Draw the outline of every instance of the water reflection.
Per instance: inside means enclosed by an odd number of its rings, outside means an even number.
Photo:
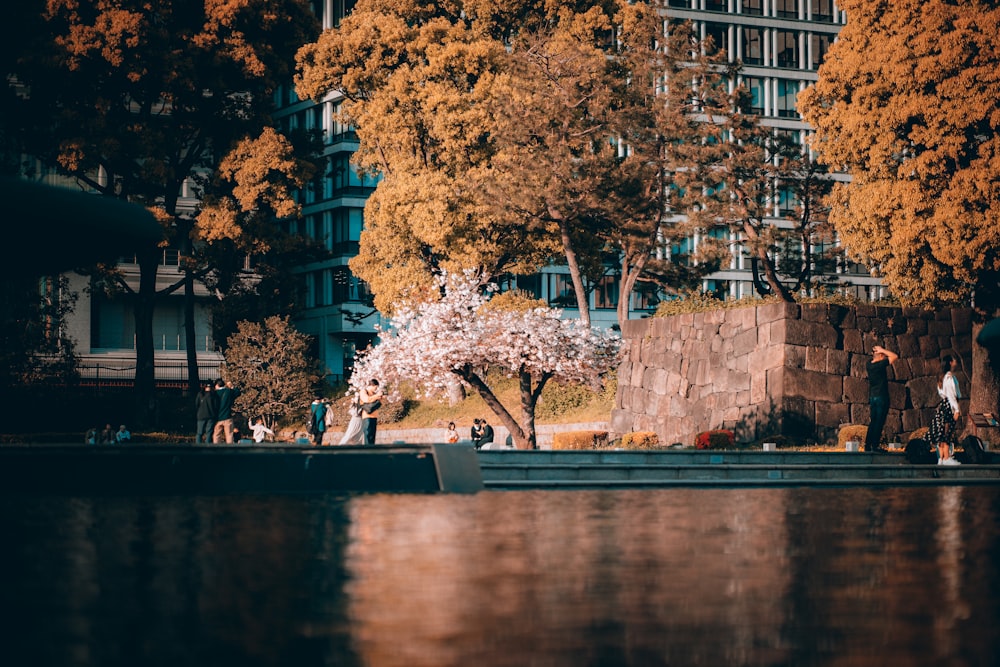
[[[888,489],[764,489],[550,492],[489,492],[471,496],[380,495],[355,497],[0,498],[0,529],[6,540],[0,555],[0,602],[18,613],[4,628],[0,665],[29,665],[457,665],[989,665],[1000,652],[999,540],[1000,489],[973,486]]]

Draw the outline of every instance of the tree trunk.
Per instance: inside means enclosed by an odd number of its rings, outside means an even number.
[[[157,294],[156,289],[156,279],[160,255],[159,249],[155,246],[137,251],[140,273],[139,288],[136,293],[134,305],[136,366],[134,386],[134,395],[136,403],[136,416],[137,426],[147,428],[154,425],[156,412],[155,381],[155,348],[153,334],[153,321]]]
[[[968,411],[970,415],[975,414],[992,413],[994,417],[1000,419],[1000,345],[994,344],[987,347],[974,342],[985,324],[980,321],[973,325],[972,364],[970,371],[970,399]],[[994,442],[995,447],[999,443]]]
[[[508,430],[516,449],[535,449],[534,432],[534,424],[530,424],[531,437],[530,441],[526,432],[497,398],[483,380],[473,371],[469,368],[465,367],[454,372],[471,385],[480,395],[488,406]]]
[[[589,297],[584,285],[576,254],[573,246],[568,222],[560,217],[559,224],[562,242],[576,297],[580,320],[585,326],[590,327]]]
[[[188,372],[188,391],[192,396],[198,394],[200,383],[197,350],[197,342],[195,326],[195,308],[194,279],[190,268],[185,268],[184,285],[184,305],[185,327],[186,357]]]
[[[745,220],[743,226],[744,231],[747,239],[751,241],[753,246],[752,252],[757,258],[764,271],[764,275],[768,285],[772,289],[773,293],[777,295],[785,302],[795,302],[791,294],[779,279],[772,259],[768,256],[766,247],[759,243],[760,238],[754,225],[750,222]]]
[[[619,282],[619,300],[617,306],[617,315],[619,326],[629,319],[630,309],[630,297],[646,263],[643,258],[637,259],[634,268],[630,268],[628,257],[623,254],[622,261],[622,270]]]

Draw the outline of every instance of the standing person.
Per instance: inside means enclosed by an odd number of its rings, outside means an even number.
[[[364,444],[364,438],[361,413],[360,407],[356,399],[350,405],[348,411],[350,416],[350,420],[346,430],[339,443],[341,445],[360,444]]]
[[[362,427],[365,445],[374,445],[376,441],[378,410],[381,406],[381,402],[384,396],[377,379],[372,378],[366,387],[360,392],[359,401],[361,409]]]
[[[889,409],[890,397],[889,393],[887,372],[890,365],[894,364],[899,357],[893,352],[883,347],[876,345],[872,347],[873,355],[872,360],[868,362],[867,369],[869,388],[870,421],[866,435],[865,444],[865,452],[885,451],[881,446],[882,435]]]
[[[256,421],[251,426],[254,442],[258,444],[264,442],[266,435],[274,436],[274,432],[265,425],[262,418],[258,417]]]
[[[310,431],[315,445],[321,445],[326,428],[326,407],[321,397],[317,395],[313,400],[310,407]]]
[[[928,439],[933,446],[937,446],[939,458],[938,465],[960,465],[954,456],[955,433],[958,421],[961,415],[958,401],[961,397],[957,379],[954,374],[957,367],[957,359],[948,354],[942,358],[942,376],[937,385],[937,391],[940,400],[928,431]]]
[[[213,431],[213,442],[218,443],[225,442],[230,445],[234,442],[233,413],[234,402],[240,394],[239,389],[234,387],[231,382],[227,382],[220,378],[216,382],[215,394],[218,402],[216,415],[217,419]]]
[[[452,444],[459,442],[459,435],[456,429],[456,426],[454,422],[449,422],[446,433],[445,438],[445,442]]]
[[[212,387],[211,383],[207,383],[202,391],[198,393],[195,399],[196,413],[196,444],[210,444],[213,439],[213,431],[217,417],[218,405],[218,399]]]

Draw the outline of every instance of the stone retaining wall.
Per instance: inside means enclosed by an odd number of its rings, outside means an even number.
[[[655,431],[662,443],[692,444],[698,431],[723,428],[734,430],[739,442],[754,442],[775,434],[822,442],[833,441],[841,423],[867,424],[869,415],[866,365],[877,343],[901,355],[889,372],[891,403],[885,434],[891,438],[928,425],[937,401],[936,385],[942,355],[949,353],[960,358],[959,383],[967,396],[971,361],[971,310],[949,309],[933,312],[907,308],[774,303],[766,305],[629,321],[621,327],[626,355],[618,371],[618,390],[611,420],[612,438],[631,431]]]

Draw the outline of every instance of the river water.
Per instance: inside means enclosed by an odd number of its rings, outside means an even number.
[[[377,667],[610,666],[995,665],[1000,647],[1000,487],[939,486],[895,488],[823,488],[485,492],[474,495],[111,497],[0,497],[0,602],[6,618],[0,625],[0,666],[372,665]]]

